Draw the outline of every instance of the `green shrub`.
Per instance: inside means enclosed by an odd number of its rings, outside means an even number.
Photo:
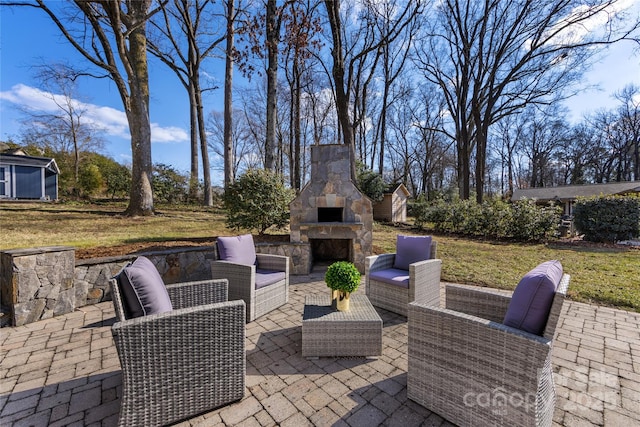
[[[378,202],[383,200],[385,191],[386,191],[388,186],[384,181],[381,175],[371,170],[366,168],[360,161],[357,166],[357,188],[361,191],[374,202]]]
[[[420,194],[417,198],[412,201],[408,201],[407,214],[410,216],[414,217],[414,222],[417,227],[423,228],[427,225],[428,217],[432,208],[429,203],[426,199],[424,194]]]
[[[123,165],[113,162],[113,164],[106,167],[103,172],[103,176],[105,177],[107,194],[113,199],[115,197],[126,197],[131,189],[131,172],[129,168]]]
[[[597,242],[612,242],[629,239],[640,236],[640,196],[604,196],[577,200],[574,207],[574,224],[579,233],[584,235],[585,240]]]
[[[327,269],[325,276],[325,281],[330,289],[334,290],[338,290],[351,293],[356,291],[360,285],[361,277],[360,273],[352,262],[345,261],[338,261],[331,264]]]
[[[482,235],[490,237],[501,238],[510,237],[510,228],[513,221],[513,210],[511,205],[499,199],[494,199],[483,202],[482,209],[484,220],[482,224]]]
[[[513,202],[512,207],[513,217],[510,236],[516,240],[527,241],[541,241],[555,236],[558,230],[561,212],[561,208],[557,206],[550,206],[542,207],[537,206],[533,200],[522,200]]]
[[[153,167],[152,182],[152,186],[155,200],[171,203],[177,203],[186,201],[187,191],[188,177],[181,174],[170,165],[162,164],[155,164]]]
[[[289,203],[294,199],[294,191],[285,187],[280,176],[268,170],[250,169],[236,181],[227,187],[223,196],[223,201],[226,212],[226,223],[229,228],[256,230],[262,235],[271,225],[281,229],[288,223],[290,215],[289,210]]]
[[[85,164],[79,169],[78,185],[81,190],[81,194],[88,197],[96,193],[100,189],[103,184],[103,177],[100,170],[98,166],[94,164]]]
[[[532,201],[519,201],[512,204],[496,199],[486,201],[479,205],[473,200],[462,200],[447,202],[439,200],[429,205],[423,200],[416,204],[414,211],[417,215],[415,221],[416,225],[423,228],[429,223],[435,231],[470,236],[493,238],[508,238],[524,241],[540,241],[551,237],[556,233],[560,218],[560,208],[551,206],[541,208]]]

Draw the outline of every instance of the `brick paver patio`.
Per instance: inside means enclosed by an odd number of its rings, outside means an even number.
[[[452,424],[406,398],[407,340],[406,318],[379,309],[383,322],[383,355],[377,359],[355,358],[323,358],[308,360],[301,357],[301,322],[305,294],[329,292],[319,273],[308,276],[293,276],[289,303],[246,326],[247,362],[246,391],[244,400],[184,422],[183,426],[368,426],[443,426]],[[121,388],[121,376],[118,358],[111,336],[110,327],[115,320],[112,302],[106,302],[81,308],[71,314],[18,327],[0,329],[0,425],[31,426],[116,426]],[[640,426],[640,314],[602,307],[566,301],[558,329],[553,358],[558,399],[554,419],[557,426]]]

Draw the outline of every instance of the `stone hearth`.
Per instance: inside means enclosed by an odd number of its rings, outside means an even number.
[[[311,175],[310,180],[291,204],[290,235],[291,242],[303,242],[311,245],[312,262],[324,261],[345,260],[353,262],[360,271],[364,273],[364,259],[372,253],[373,210],[371,200],[360,192],[350,178],[350,148],[344,145],[332,144],[311,146]]]

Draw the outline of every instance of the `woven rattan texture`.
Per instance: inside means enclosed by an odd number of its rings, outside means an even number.
[[[382,254],[377,256],[367,257],[365,261],[365,287],[366,293],[373,305],[407,317],[408,303],[416,301],[431,305],[438,305],[440,298],[440,278],[442,261],[437,258],[437,242],[432,240],[430,259],[409,265],[409,288],[389,284],[369,278],[369,274],[374,271],[392,268],[395,260],[395,253]]]
[[[229,300],[241,299],[245,301],[247,313],[246,314],[247,322],[251,322],[257,318],[288,302],[289,294],[289,258],[285,256],[262,254],[257,254],[257,266],[245,265],[216,260],[211,262],[212,278],[226,278],[229,283]],[[255,289],[255,274],[256,268],[267,270],[285,272],[285,279],[260,289]]]
[[[409,398],[453,423],[463,426],[551,426],[554,411],[555,395],[551,365],[552,339],[527,333],[501,324],[505,309],[505,296],[479,289],[449,285],[446,292],[447,309],[416,303],[409,304],[408,329],[408,359],[407,394]],[[545,335],[553,336],[569,283],[569,276],[565,275],[560,283],[547,324]],[[484,314],[493,320],[477,317],[478,312]],[[457,310],[449,309],[451,303]],[[496,309],[491,315],[491,306]]]
[[[369,356],[378,356],[382,354],[382,320],[365,295],[351,295],[349,311],[340,312],[332,309],[330,305],[330,298],[327,290],[327,295],[306,295],[302,324],[302,357],[310,357]]]
[[[150,426],[171,424],[240,399],[244,396],[246,367],[245,350],[245,305],[242,300],[226,302],[227,280],[215,280],[171,285],[167,286],[174,307],[174,311],[125,320],[120,291],[115,279],[111,283],[114,304],[119,321],[112,326],[112,333],[122,368],[123,390],[119,419],[119,426]]]

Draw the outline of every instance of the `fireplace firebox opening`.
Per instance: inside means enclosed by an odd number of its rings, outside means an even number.
[[[318,222],[343,222],[343,207],[319,207],[317,211],[318,215]]]
[[[322,263],[336,261],[348,261],[353,262],[352,251],[352,239],[310,239],[312,259],[314,264],[320,262]]]

